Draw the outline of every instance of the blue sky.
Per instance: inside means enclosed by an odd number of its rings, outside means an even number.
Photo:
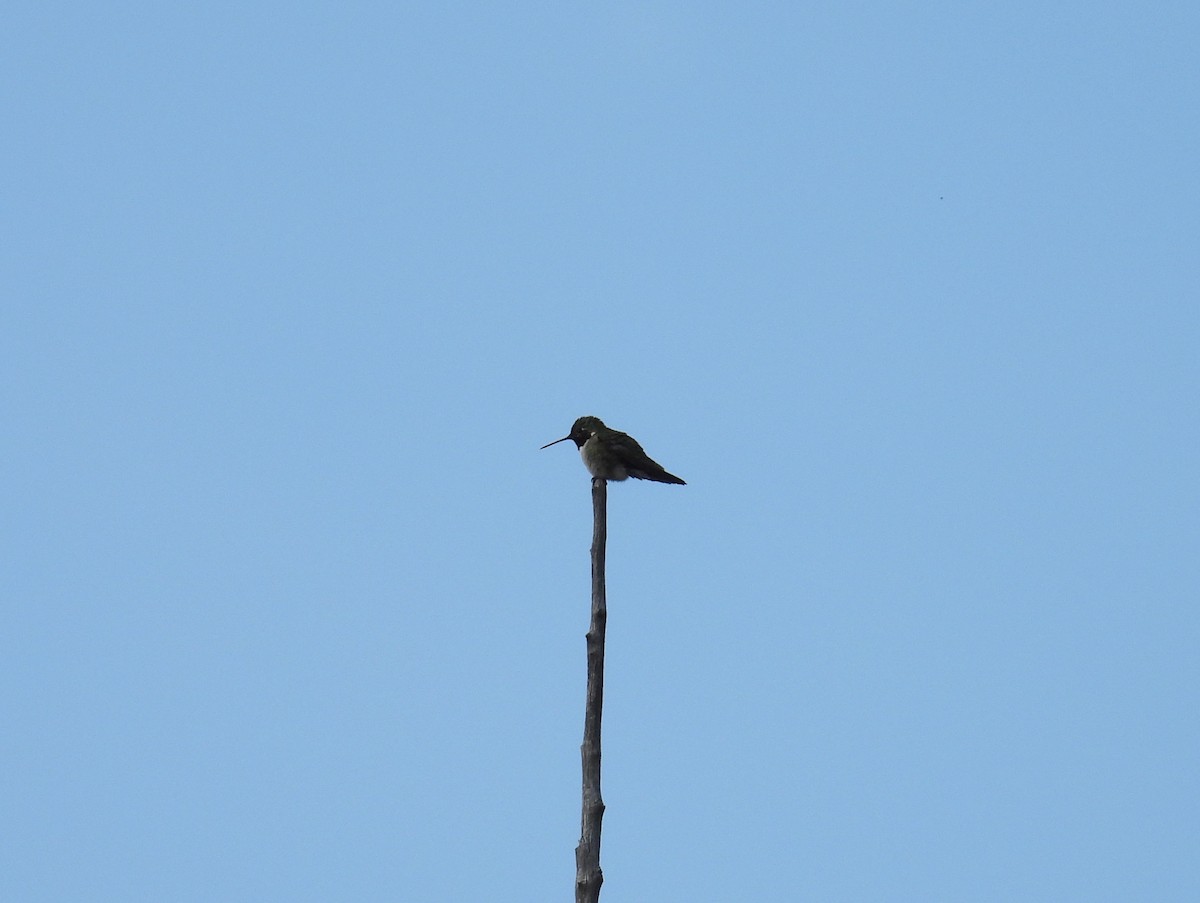
[[[0,641],[0,899],[22,901],[568,900],[575,872],[590,530],[589,479],[569,443],[537,451],[585,413],[631,433],[687,487],[621,483],[609,487],[609,634],[604,759],[604,901],[1107,901],[1199,899],[1200,365],[1197,13],[1193,3],[1015,3],[746,3],[18,4],[8,11],[0,52],[7,139],[2,143],[3,617]]]

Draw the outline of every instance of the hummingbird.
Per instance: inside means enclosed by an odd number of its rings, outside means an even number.
[[[586,468],[594,477],[607,480],[622,481],[629,477],[672,484],[685,485],[685,481],[671,474],[647,455],[638,442],[626,433],[607,427],[599,418],[592,416],[582,416],[575,421],[568,435],[545,445],[542,449],[569,439],[577,445]]]

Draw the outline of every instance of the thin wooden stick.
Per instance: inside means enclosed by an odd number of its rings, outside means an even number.
[[[598,903],[603,876],[600,866],[601,823],[605,807],[601,795],[601,718],[602,714],[605,629],[607,616],[605,586],[606,510],[606,480],[595,477],[591,483],[594,514],[594,532],[591,553],[592,590],[590,627],[586,637],[587,676],[584,733],[581,749],[582,767],[582,814],[581,837],[576,850],[576,903]]]

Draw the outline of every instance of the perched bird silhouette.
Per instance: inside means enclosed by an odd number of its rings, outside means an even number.
[[[629,477],[672,484],[686,485],[684,480],[667,472],[663,467],[649,457],[638,442],[626,433],[609,428],[599,418],[592,416],[582,416],[575,421],[568,435],[545,445],[543,449],[564,441],[573,440],[579,449],[586,468],[595,477],[607,480],[622,481]]]

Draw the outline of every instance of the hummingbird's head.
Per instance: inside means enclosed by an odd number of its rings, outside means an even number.
[[[543,449],[563,441],[573,440],[580,449],[599,429],[603,429],[604,425],[600,419],[593,416],[582,416],[575,421],[568,435],[560,439],[542,446]]]
[[[581,445],[594,434],[605,427],[603,423],[599,418],[592,416],[584,416],[577,419],[573,425],[569,437],[574,439]]]

